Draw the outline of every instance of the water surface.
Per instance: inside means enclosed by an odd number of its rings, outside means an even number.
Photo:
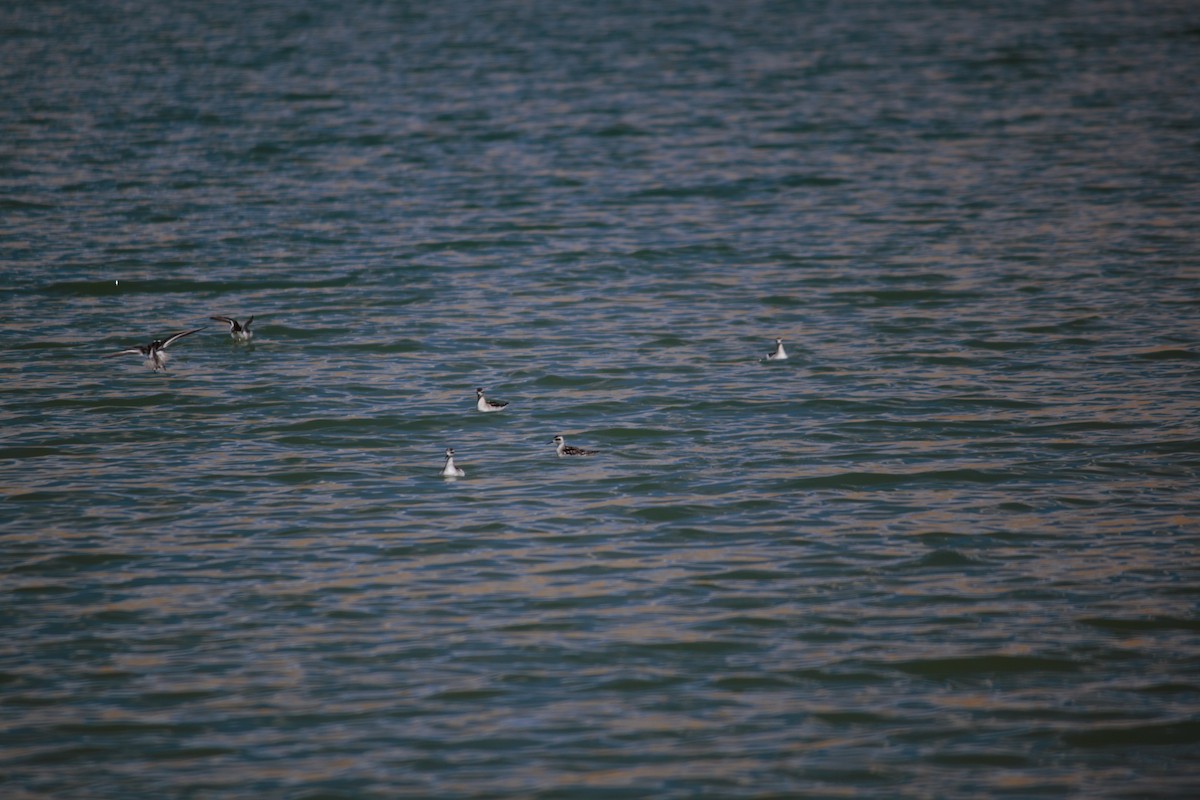
[[[235,3],[35,3],[0,10],[0,141],[0,616],[0,784],[6,797],[1081,797],[1190,797],[1200,779],[1200,574],[1200,248],[1197,244],[1200,15],[1186,3],[1009,3],[983,11],[936,3],[414,3],[245,0]],[[177,343],[165,374],[113,352],[204,323],[213,327]],[[236,345],[211,315],[256,316],[253,344]],[[600,455],[560,461],[549,441],[558,433]],[[474,412],[475,386],[511,405],[500,415]],[[455,447],[466,479],[439,478],[444,448]],[[777,335],[793,357],[762,361]]]

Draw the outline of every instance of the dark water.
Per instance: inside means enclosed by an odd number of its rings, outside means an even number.
[[[1200,6],[1181,2],[1005,2],[982,10],[935,2],[33,2],[0,7],[0,621],[0,792],[7,798],[346,798],[1191,797],[1200,783],[1200,89]],[[110,353],[207,322],[211,314],[256,315],[254,342],[235,345],[220,324],[175,344],[167,373]],[[601,455],[560,461],[548,441],[558,432]],[[512,404],[501,415],[474,412],[474,387]],[[439,478],[444,448],[455,447],[466,479]],[[762,362],[774,336],[785,337],[791,360]]]

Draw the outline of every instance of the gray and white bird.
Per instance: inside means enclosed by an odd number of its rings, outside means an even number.
[[[500,401],[490,400],[485,397],[485,392],[483,388],[476,388],[477,402],[477,410],[483,412],[494,412],[503,410],[509,403],[505,401]]]
[[[230,335],[234,341],[241,342],[248,342],[253,338],[253,332],[249,329],[255,317],[251,315],[244,324],[240,323],[235,319],[224,316],[218,315],[209,317],[213,320],[228,323],[230,326]]]
[[[599,451],[575,447],[566,444],[563,436],[557,434],[552,441],[556,446],[556,452],[559,457],[570,456],[588,456],[597,454]]]
[[[195,333],[208,327],[202,326],[198,328],[173,334],[163,339],[156,339],[147,345],[130,348],[103,357],[108,358],[128,354],[140,354],[145,358],[148,365],[153,367],[155,371],[164,371],[168,356],[166,349],[177,340]]]
[[[465,471],[455,465],[454,458],[455,451],[452,447],[445,450],[445,463],[441,475],[447,478],[465,477]]]
[[[787,360],[788,356],[784,348],[782,338],[776,338],[774,349],[766,356],[766,360]]]

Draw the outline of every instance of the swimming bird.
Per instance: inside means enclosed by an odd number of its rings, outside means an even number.
[[[477,398],[477,409],[482,412],[493,412],[503,410],[509,403],[505,401],[497,401],[486,399],[483,388],[477,388],[476,392]]]
[[[168,356],[165,349],[182,337],[188,336],[206,328],[206,326],[194,329],[176,333],[164,339],[157,339],[144,346],[138,346],[104,356],[108,358],[126,354],[139,354],[143,356],[155,371],[164,371]]]
[[[568,456],[590,456],[598,453],[599,451],[580,448],[572,446],[566,445],[564,438],[560,435],[556,435],[552,441],[556,446],[556,452],[559,457]]]
[[[453,448],[448,448],[445,452],[445,464],[441,474],[444,477],[450,478],[455,477],[465,477],[465,471],[455,466],[454,459],[455,452]]]
[[[230,324],[230,335],[235,341],[242,342],[248,342],[253,336],[250,326],[254,319],[252,314],[243,325],[235,319],[224,316],[218,315],[209,318],[218,321]]]
[[[787,360],[788,356],[784,348],[782,338],[775,338],[775,348],[766,356],[766,360]]]

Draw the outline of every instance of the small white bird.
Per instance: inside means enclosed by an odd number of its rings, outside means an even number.
[[[497,401],[486,399],[483,388],[476,388],[477,402],[477,410],[484,412],[494,412],[503,410],[509,403],[505,401]]]
[[[766,360],[787,360],[788,356],[784,348],[782,338],[775,338],[775,348],[766,356]]]
[[[572,446],[566,445],[564,438],[560,435],[556,435],[552,441],[556,446],[556,452],[559,457],[568,456],[590,456],[598,453],[599,451],[580,448]]]
[[[444,477],[448,478],[465,477],[465,471],[455,466],[454,457],[455,452],[453,448],[448,448],[445,452],[445,464],[441,474]]]
[[[253,336],[250,326],[254,319],[252,314],[243,325],[236,320],[229,317],[217,315],[209,318],[230,324],[230,334],[233,339],[238,342],[247,342],[251,340]]]
[[[141,354],[146,360],[148,365],[153,367],[154,371],[165,371],[165,366],[169,356],[164,350],[179,339],[188,336],[206,328],[206,326],[194,329],[176,333],[164,339],[157,339],[145,346],[137,346],[115,353],[103,357],[108,358],[126,354]]]

